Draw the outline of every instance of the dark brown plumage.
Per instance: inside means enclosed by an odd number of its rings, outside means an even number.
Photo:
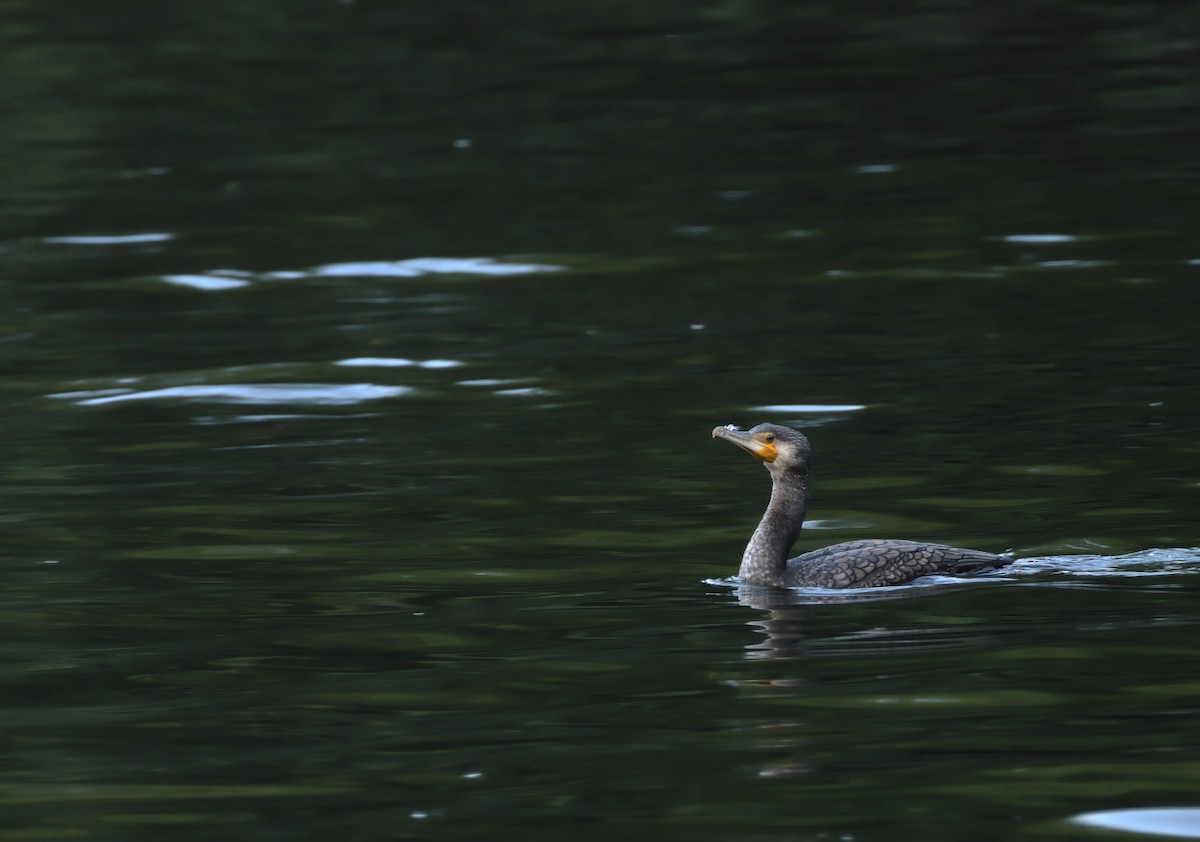
[[[806,437],[793,429],[772,424],[761,424],[745,432],[726,427],[716,427],[711,435],[733,442],[764,464],[772,475],[772,492],[770,502],[744,553],[738,576],[746,584],[798,587],[851,588],[902,584],[922,576],[936,573],[958,575],[979,572],[1008,563],[1008,557],[977,550],[902,540],[861,540],[842,543],[787,559],[787,555],[801,531],[811,492],[811,447]]]

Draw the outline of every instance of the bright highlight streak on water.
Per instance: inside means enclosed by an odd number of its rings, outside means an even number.
[[[205,291],[217,291],[244,287],[249,285],[249,281],[232,278],[210,275],[164,275],[161,280],[174,285],[182,286]]]
[[[62,393],[49,396],[73,400],[80,405],[92,406],[139,400],[164,400],[206,401],[218,403],[270,405],[283,404],[336,405],[350,405],[368,401],[403,396],[414,391],[411,387],[358,384],[269,383],[265,384],[216,384],[179,386],[114,394],[113,391]]]
[[[336,361],[335,365],[346,367],[416,367],[426,369],[439,369],[457,367],[464,365],[461,361],[445,359],[417,360],[405,358],[382,358],[364,357],[362,358],[352,358]]]
[[[1082,814],[1071,819],[1073,823],[1126,832],[1180,838],[1200,839],[1200,808],[1144,808],[1138,809],[1103,811]]]
[[[140,244],[164,242],[172,239],[176,236],[171,233],[145,233],[141,234],[117,235],[82,235],[47,237],[42,239],[42,243],[53,244],[78,245],[117,245]]]
[[[1026,244],[1050,244],[1074,242],[1079,239],[1075,235],[1063,234],[1020,234],[1016,235],[1008,235],[1003,238],[1006,242]]]
[[[811,413],[839,412],[858,411],[866,408],[866,405],[830,405],[808,404],[779,404],[750,407],[750,411],[778,412]]]
[[[507,263],[490,258],[449,258],[428,257],[393,261],[372,261],[329,264],[301,270],[280,270],[262,273],[225,269],[196,274],[172,274],[160,276],[164,282],[205,291],[222,291],[245,286],[254,281],[300,280],[307,278],[338,277],[411,278],[433,275],[470,275],[490,277],[500,277],[562,271],[564,267],[550,264],[524,263]],[[172,235],[141,235],[168,237]],[[80,238],[66,238],[74,241]]]
[[[445,258],[429,257],[394,261],[353,262],[323,265],[304,271],[289,271],[268,273],[263,277],[277,279],[288,279],[307,276],[328,277],[416,277],[429,274],[457,274],[491,276],[507,276],[557,271],[563,267],[545,264],[519,263],[503,263],[490,258]]]

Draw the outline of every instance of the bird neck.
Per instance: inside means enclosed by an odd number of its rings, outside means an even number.
[[[811,471],[806,468],[798,472],[772,473],[772,494],[765,513],[745,549],[739,571],[739,578],[747,584],[782,585],[787,564],[788,554],[800,533],[808,504],[811,482]]]

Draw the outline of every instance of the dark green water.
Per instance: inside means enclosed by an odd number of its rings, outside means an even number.
[[[1200,809],[1200,445],[1200,240],[1200,26],[1191,6],[1123,3],[987,6],[918,3],[896,10],[767,4],[315,3],[101,4],[0,2],[0,386],[3,764],[0,768],[0,839],[605,839],[826,840],[1103,838],[1073,817],[1142,808]],[[800,549],[861,537],[906,537],[1017,551],[1028,559],[986,582],[935,582],[856,597],[738,590],[729,580],[770,488],[763,470],[708,434],[715,424],[803,424],[817,451],[816,497]]]

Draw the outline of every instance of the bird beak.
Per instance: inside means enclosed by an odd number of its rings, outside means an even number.
[[[740,431],[727,427],[715,427],[712,432],[712,437],[725,439],[742,448],[760,462],[769,463],[774,462],[778,455],[776,447],[759,439],[747,432]]]

